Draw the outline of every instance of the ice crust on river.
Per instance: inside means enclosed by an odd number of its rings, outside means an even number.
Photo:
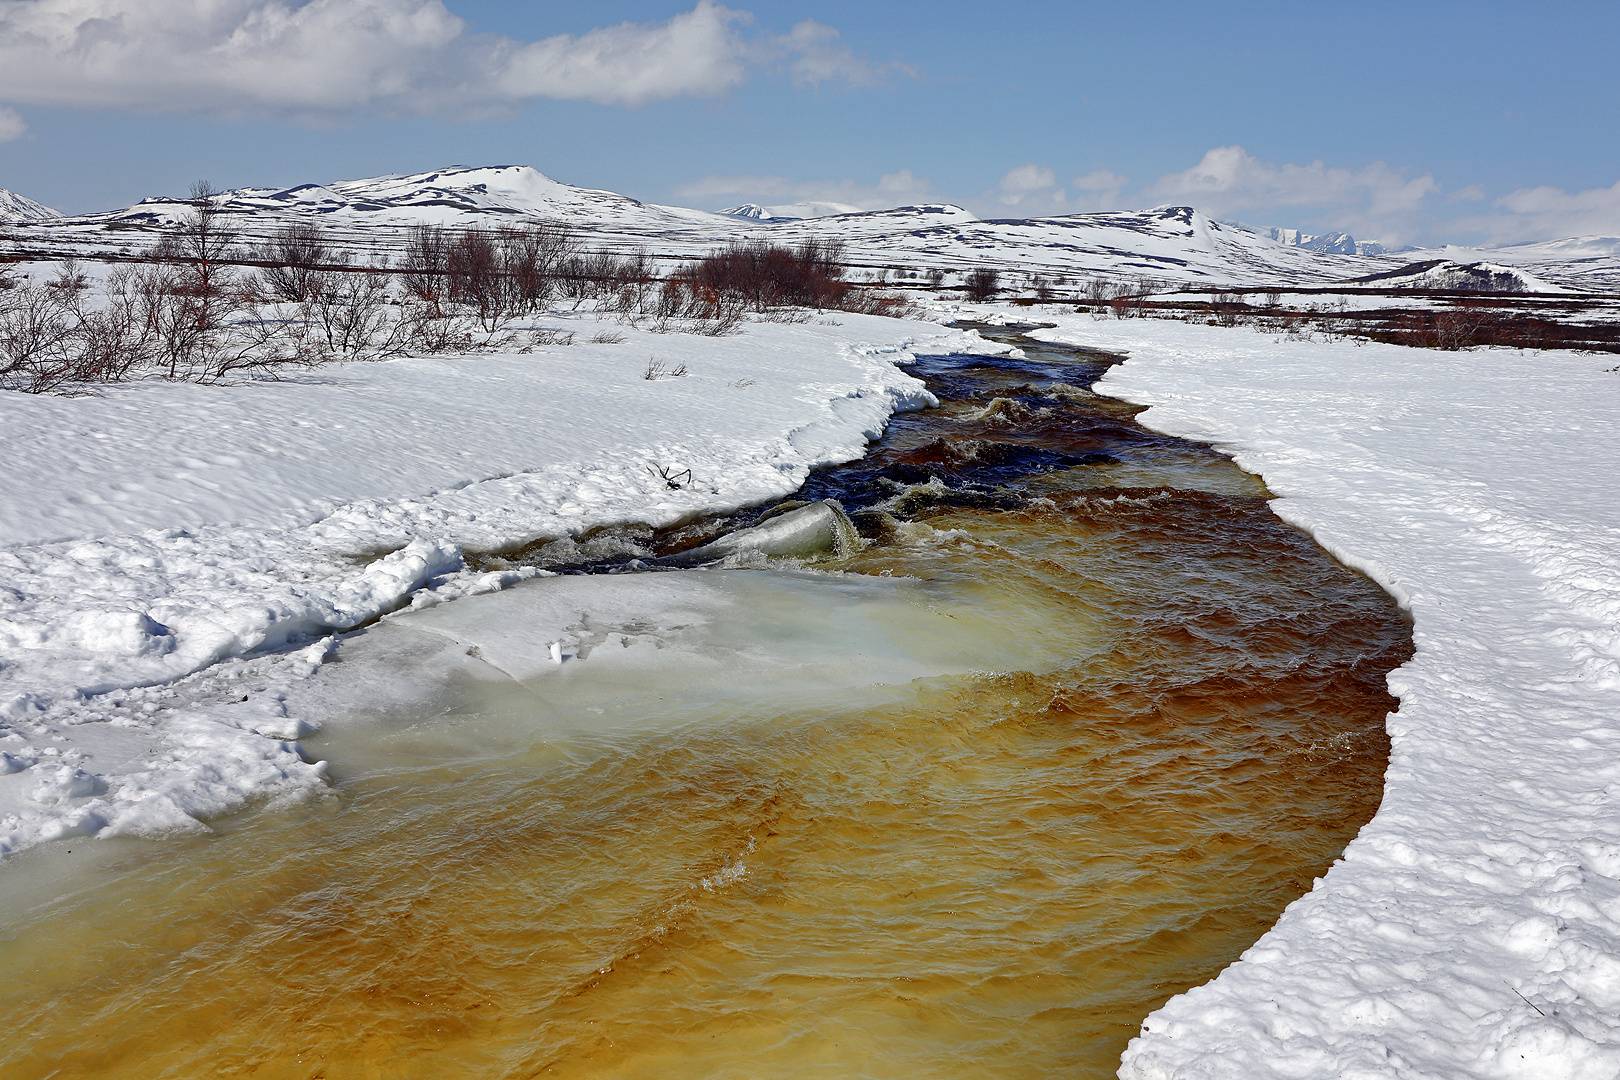
[[[295,798],[324,786],[323,764],[305,761],[297,741],[311,726],[288,709],[288,689],[320,668],[335,634],[397,610],[504,588],[534,571],[469,572],[463,555],[630,521],[664,525],[696,513],[731,509],[795,491],[813,466],[858,457],[895,411],[934,403],[922,384],[895,366],[916,352],[1006,351],[972,334],[908,321],[842,314],[810,325],[754,323],[732,338],[650,333],[605,323],[623,342],[544,347],[524,354],[404,359],[321,368],[305,377],[222,386],[146,382],[109,386],[76,398],[0,393],[5,498],[0,500],[0,856],[57,838],[205,831],[205,820],[263,798]],[[591,315],[546,319],[582,342],[599,327]]]
[[[1059,316],[1060,326],[1033,336],[1127,352],[1129,361],[1109,371],[1097,391],[1151,407],[1137,419],[1162,432],[1215,443],[1275,492],[1274,511],[1387,588],[1414,618],[1415,658],[1389,676],[1401,707],[1389,720],[1392,754],[1381,808],[1335,865],[1266,935],[1214,981],[1173,999],[1148,1018],[1119,1070],[1125,1080],[1360,1078],[1595,1080],[1620,1076],[1620,500],[1619,377],[1611,356],[1487,349],[1459,352],[1303,340],[1170,322]]]

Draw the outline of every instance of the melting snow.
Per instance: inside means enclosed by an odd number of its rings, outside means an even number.
[[[1595,1078],[1620,1076],[1620,499],[1620,442],[1612,436],[1620,389],[1611,357],[1491,349],[1452,353],[1370,344],[1275,341],[1253,332],[1139,320],[1105,322],[1069,317],[1042,337],[1125,351],[1131,357],[1097,385],[1100,392],[1151,406],[1139,419],[1156,430],[1215,442],[1277,493],[1274,511],[1389,589],[1413,616],[1416,656],[1389,678],[1401,708],[1389,718],[1392,752],[1382,807],[1336,864],[1244,957],[1209,984],[1175,998],[1147,1019],[1119,1074],[1127,1079],[1304,1077]]]
[[[933,402],[921,383],[896,368],[918,346],[934,352],[998,350],[972,334],[841,312],[832,325],[751,324],[743,335],[717,339],[622,330],[624,343],[544,348],[528,354],[406,359],[323,368],[303,379],[224,386],[134,382],[76,398],[0,393],[9,480],[0,520],[0,856],[55,837],[202,830],[202,820],[267,796],[291,797],[324,784],[321,766],[303,760],[296,741],[307,728],[287,707],[288,689],[320,667],[333,635],[400,609],[503,588],[533,572],[470,573],[463,549],[496,549],[625,522],[668,524],[687,515],[755,503],[793,491],[815,465],[858,457],[895,411]],[[683,379],[647,380],[648,353],[690,369]],[[674,487],[659,472],[691,477]]]

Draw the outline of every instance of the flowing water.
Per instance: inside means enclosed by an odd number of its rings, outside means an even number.
[[[364,700],[306,745],[334,763],[332,797],[226,819],[208,838],[93,844],[94,873],[69,878],[0,921],[0,1014],[8,1018],[0,1068],[5,1077],[1104,1077],[1149,1010],[1230,964],[1323,869],[1377,807],[1386,754],[1384,673],[1409,655],[1409,629],[1386,596],[1269,514],[1263,485],[1205,447],[1155,435],[1130,422],[1135,409],[1087,393],[1107,358],[1021,341],[1028,359],[927,358],[917,364],[945,405],[899,418],[866,460],[816,474],[800,498],[838,497],[866,539],[797,566],[562,576],[387,622],[350,640],[319,679]],[[630,530],[503,555],[624,571],[759,518],[756,512],[655,534]]]

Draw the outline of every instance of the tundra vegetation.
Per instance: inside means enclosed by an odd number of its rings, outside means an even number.
[[[1286,341],[1336,337],[1450,351],[1486,346],[1534,349],[1562,349],[1604,353],[1620,353],[1620,326],[1614,297],[1591,294],[1526,295],[1522,291],[1353,289],[1359,303],[1351,307],[1342,288],[1269,287],[1257,290],[1197,288],[1145,278],[1127,279],[1098,277],[1082,280],[1075,298],[1064,304],[1102,317],[1171,319],[1225,327],[1248,327]],[[1039,300],[1021,297],[1013,303],[1033,307]]]
[[[90,384],[152,378],[210,383],[339,361],[479,350],[523,351],[538,345],[571,345],[574,334],[532,325],[538,315],[584,309],[645,330],[719,336],[737,332],[747,320],[807,322],[813,309],[904,315],[911,309],[905,300],[846,281],[840,245],[812,240],[793,248],[763,243],[736,243],[665,272],[643,254],[618,255],[587,250],[577,232],[551,223],[455,228],[425,225],[410,229],[392,261],[359,261],[314,223],[292,223],[254,243],[231,232],[220,195],[204,182],[193,187],[185,218],[138,261],[116,264],[99,279],[71,260],[58,263],[49,280],[32,280],[0,267],[0,387],[28,392],[68,391]],[[621,341],[624,335],[603,328],[589,339],[597,344]]]

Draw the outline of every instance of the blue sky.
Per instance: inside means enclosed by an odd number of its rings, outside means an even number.
[[[984,216],[1018,216],[1188,202],[1231,220],[1320,230],[1334,228],[1393,243],[1515,241],[1620,231],[1620,63],[1620,5],[1468,3],[1099,3],[800,0],[571,3],[455,0],[0,0],[0,185],[72,213],[115,207],[154,193],[181,193],[199,176],[224,186],[317,182],[458,164],[528,164],[567,182],[698,207],[822,198],[867,207],[923,200],[960,202]]]

